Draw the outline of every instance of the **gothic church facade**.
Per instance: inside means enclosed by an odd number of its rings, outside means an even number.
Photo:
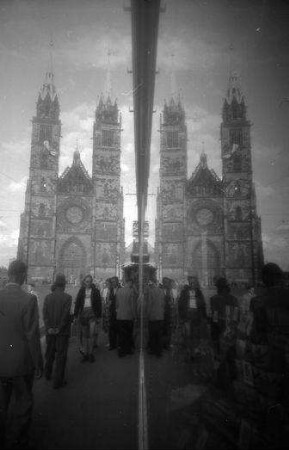
[[[180,100],[171,99],[169,104],[165,103],[161,117],[160,130],[161,141],[160,150],[160,185],[157,198],[156,234],[155,255],[159,276],[167,276],[179,280],[185,278],[189,272],[197,275],[203,286],[213,286],[215,276],[226,276],[231,282],[256,284],[260,278],[260,271],[263,264],[263,253],[261,233],[261,219],[257,216],[255,190],[253,180],[250,129],[251,125],[248,119],[245,101],[237,75],[232,75],[229,80],[229,84],[222,110],[221,139],[222,178],[218,177],[214,170],[209,168],[206,154],[202,153],[199,163],[189,179],[187,177],[187,133],[185,112]]]
[[[123,197],[120,181],[121,133],[121,116],[116,102],[112,103],[109,95],[105,100],[102,96],[96,109],[93,130],[92,176],[91,177],[81,161],[79,150],[74,151],[71,165],[59,176],[59,165],[61,126],[59,101],[55,86],[53,73],[48,71],[38,97],[35,116],[32,121],[31,153],[29,175],[25,197],[25,209],[21,216],[18,249],[18,257],[28,264],[28,279],[53,280],[57,272],[63,272],[70,282],[77,280],[89,272],[96,278],[105,278],[115,275],[120,275],[120,268],[123,263],[125,246],[124,241]]]

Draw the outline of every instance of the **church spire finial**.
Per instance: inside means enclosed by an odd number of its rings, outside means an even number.
[[[242,103],[240,102],[245,99],[244,98],[241,88],[240,83],[240,78],[235,70],[230,73],[229,80],[227,94],[226,98],[228,103],[231,104],[231,103],[234,97],[236,99],[238,103]]]
[[[54,44],[53,37],[52,33],[50,33],[49,50],[49,63],[48,72],[52,73],[53,75],[53,54]]]
[[[202,149],[200,157],[200,161],[202,168],[207,168],[207,156],[205,152],[205,148],[204,141],[202,141]]]
[[[111,73],[111,65],[110,56],[112,55],[112,51],[109,49],[108,48],[107,55],[107,60],[106,79],[106,94],[108,98],[111,98],[112,92]]]
[[[73,164],[77,164],[76,165],[80,163],[80,155],[79,146],[79,142],[78,138],[76,139],[75,150],[73,156]]]
[[[52,54],[53,46],[53,42],[52,35],[50,36],[49,47],[49,57],[47,70],[45,76],[44,82],[40,90],[40,96],[43,101],[46,97],[48,93],[52,102],[53,101],[57,95],[56,89],[54,83],[53,62]]]
[[[172,99],[177,93],[177,89],[175,73],[174,66],[174,56],[175,56],[172,52],[171,57],[171,62],[170,79],[170,92]]]

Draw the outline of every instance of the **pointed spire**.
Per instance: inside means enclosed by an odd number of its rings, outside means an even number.
[[[78,138],[76,139],[75,150],[73,154],[73,164],[75,165],[79,165],[81,161],[80,156],[79,146],[79,142]]]
[[[170,92],[172,99],[177,93],[177,87],[175,73],[174,60],[174,56],[175,56],[172,52],[171,57],[171,62],[170,79]]]
[[[53,73],[53,51],[54,47],[53,36],[51,32],[50,36],[49,47],[49,61],[48,72]]]
[[[53,48],[53,42],[52,35],[51,35],[49,43],[49,58],[48,67],[45,75],[44,82],[40,90],[40,96],[43,101],[46,98],[47,94],[50,96],[51,101],[55,101],[54,100],[57,95],[56,89],[54,83],[53,62],[52,52]]]
[[[75,165],[79,165],[81,161],[80,157],[80,153],[78,149],[78,148],[74,151],[73,158],[73,164]]]
[[[226,99],[229,104],[231,104],[232,100],[235,99],[239,103],[240,103],[245,100],[241,89],[239,76],[236,72],[232,72],[229,78],[229,82]]]
[[[204,150],[204,142],[202,142],[202,151],[200,157],[200,162],[201,166],[203,169],[207,168],[207,156]]]

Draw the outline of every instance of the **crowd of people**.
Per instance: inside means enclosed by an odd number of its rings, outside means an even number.
[[[22,286],[26,277],[26,265],[17,259],[11,263],[8,270],[8,283],[0,293],[0,447],[5,448],[7,412],[13,392],[15,397],[14,418],[16,425],[15,448],[28,448],[33,399],[32,390],[34,378],[44,375],[47,380],[51,380],[55,389],[65,387],[66,364],[72,326],[77,330],[81,363],[94,363],[100,333],[107,334],[107,351],[115,350],[120,358],[134,353],[139,346],[140,315],[143,310],[143,323],[147,332],[145,346],[146,352],[160,358],[164,352],[172,348],[175,334],[179,333],[189,361],[193,363],[198,356],[204,343],[211,349],[212,356],[217,363],[216,382],[220,388],[226,388],[236,377],[236,357],[239,346],[254,348],[259,345],[267,347],[267,363],[270,371],[280,374],[276,400],[287,404],[289,396],[289,305],[288,290],[282,286],[283,276],[281,269],[274,263],[266,264],[262,270],[263,288],[257,296],[251,285],[243,296],[238,298],[230,293],[230,286],[224,276],[215,280],[216,294],[206,300],[196,276],[189,273],[187,283],[178,291],[176,281],[165,277],[160,282],[151,279],[145,287],[141,298],[132,279],[126,279],[122,284],[116,276],[107,280],[102,287],[96,286],[90,273],[85,276],[75,299],[65,291],[66,281],[64,274],[57,274],[51,288],[51,292],[44,298],[43,311],[46,345],[44,359],[41,350],[37,299],[34,294],[25,292]]]

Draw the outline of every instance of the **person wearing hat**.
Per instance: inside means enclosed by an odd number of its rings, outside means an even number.
[[[0,289],[0,448],[3,449],[11,443],[14,448],[30,449],[29,435],[33,409],[33,379],[42,377],[43,364],[40,341],[38,302],[35,296],[25,292],[22,288],[27,272],[26,264],[19,260],[15,260],[10,263],[8,270],[8,282],[4,289]],[[12,422],[7,421],[8,407],[13,408]],[[8,433],[8,425],[12,425]]]
[[[64,274],[57,274],[54,282],[51,288],[51,293],[45,297],[43,307],[43,315],[46,337],[46,346],[44,371],[46,379],[50,380],[52,376],[54,360],[55,362],[54,380],[53,387],[56,389],[63,387],[66,383],[65,378],[65,372],[70,333],[71,329],[71,317],[70,313],[72,301],[71,295],[65,293],[66,281]]]
[[[183,326],[184,340],[188,350],[190,359],[193,360],[196,355],[197,348],[202,338],[206,336],[207,320],[206,306],[204,297],[199,284],[198,277],[192,273],[188,273],[188,284],[184,286],[180,294],[178,309],[179,319]]]

